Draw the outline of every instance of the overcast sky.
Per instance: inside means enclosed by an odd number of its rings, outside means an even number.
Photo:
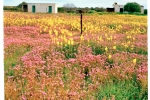
[[[104,8],[108,7],[112,7],[113,3],[116,2],[121,5],[124,5],[128,2],[135,2],[139,3],[139,4],[144,6],[144,8],[147,8],[147,0],[4,0],[3,3],[4,6],[15,6],[24,1],[28,3],[55,3],[59,6],[57,7],[61,7],[65,4],[68,3],[72,3],[77,7],[104,7]]]

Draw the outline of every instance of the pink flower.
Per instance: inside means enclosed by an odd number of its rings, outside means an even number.
[[[21,100],[27,100],[25,97],[25,96],[20,97],[23,99]]]

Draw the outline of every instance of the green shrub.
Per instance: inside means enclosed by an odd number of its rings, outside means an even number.
[[[144,14],[147,14],[147,9],[144,9]]]
[[[136,12],[141,12],[141,8],[139,4],[135,2],[131,2],[127,3],[124,7],[124,11],[133,12],[131,13]]]
[[[89,10],[91,11],[88,11],[88,13],[95,13],[97,11],[93,10]]]

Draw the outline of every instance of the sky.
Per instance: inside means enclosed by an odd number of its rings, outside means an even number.
[[[112,7],[113,3],[116,2],[121,5],[124,5],[128,2],[135,2],[139,3],[139,4],[144,6],[144,8],[147,8],[147,0],[4,0],[3,3],[4,6],[16,6],[22,2],[25,1],[23,2],[32,3],[55,3],[59,6],[57,7],[62,7],[63,5],[68,3],[72,3],[77,7],[102,7],[106,8],[108,7]]]

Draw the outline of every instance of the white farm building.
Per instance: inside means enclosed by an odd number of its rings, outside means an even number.
[[[124,5],[120,5],[115,2],[113,5],[113,8],[107,8],[107,12],[124,12]],[[144,13],[144,6],[141,5],[140,8],[141,6],[141,13]]]
[[[23,11],[26,12],[34,12],[47,13],[57,13],[57,4],[53,3],[26,3],[28,4],[24,4],[22,7]]]

